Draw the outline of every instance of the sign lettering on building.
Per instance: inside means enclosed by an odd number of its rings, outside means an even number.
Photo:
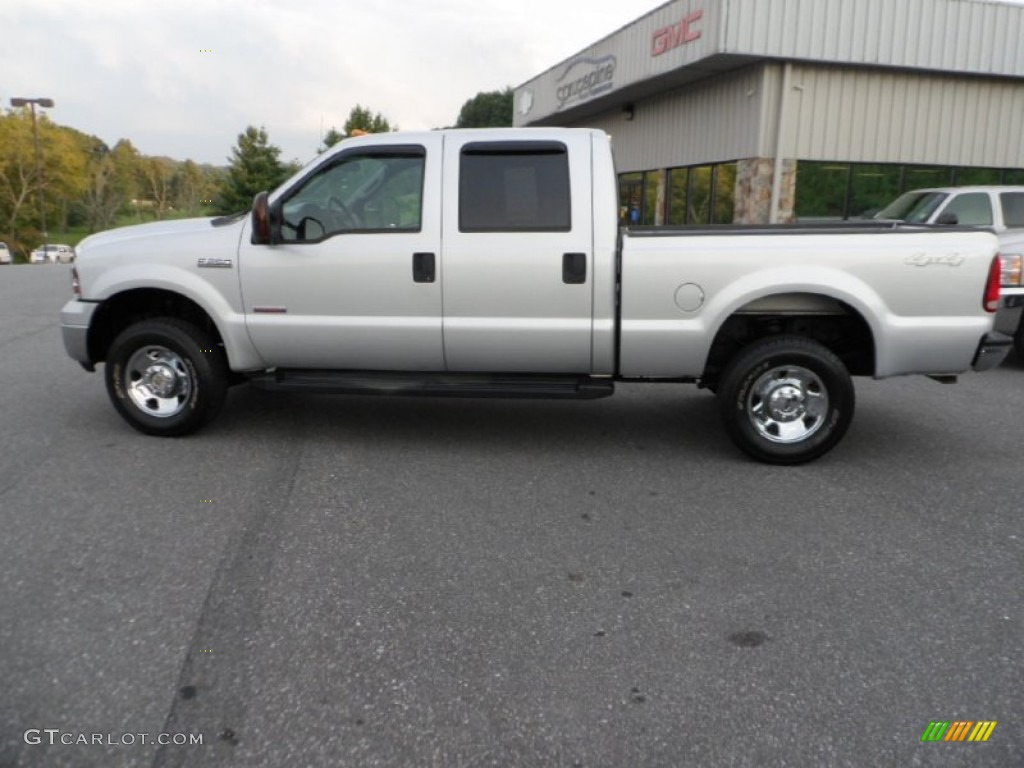
[[[617,60],[613,54],[599,58],[580,58],[570,63],[556,82],[560,84],[556,92],[559,111],[574,103],[582,103],[613,89]]]
[[[652,37],[651,57],[656,57],[685,44],[695,41],[701,37],[703,31],[698,27],[703,15],[703,10],[697,10],[684,17],[680,22],[661,28],[655,31]]]

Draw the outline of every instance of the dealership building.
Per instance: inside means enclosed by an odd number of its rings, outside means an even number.
[[[860,217],[909,189],[949,185],[1024,184],[1024,6],[984,0],[672,0],[520,86],[515,92],[515,125],[597,127],[613,136],[624,220],[653,225],[778,222]]]

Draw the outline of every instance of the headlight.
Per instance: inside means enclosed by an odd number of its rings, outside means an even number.
[[[1004,287],[1017,287],[1022,285],[1022,269],[1024,269],[1024,257],[1020,254],[1000,254],[1001,266],[1001,285]]]

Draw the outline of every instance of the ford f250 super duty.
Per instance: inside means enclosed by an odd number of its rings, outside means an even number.
[[[998,365],[1011,340],[992,330],[1001,279],[995,236],[989,232],[869,222],[859,226],[619,230],[616,176],[609,136],[589,129],[500,129],[369,135],[340,142],[271,193],[257,194],[251,212],[221,218],[153,223],[91,236],[78,249],[72,276],[75,296],[61,311],[66,351],[89,371],[103,361],[107,389],[117,412],[139,431],[166,436],[190,433],[219,412],[230,384],[245,380],[264,389],[318,392],[593,398],[611,394],[616,381],[692,382],[716,392],[724,428],[740,449],[763,461],[788,464],[814,459],[832,448],[847,430],[855,405],[851,375],[881,377],[918,373],[949,381],[961,372]]]

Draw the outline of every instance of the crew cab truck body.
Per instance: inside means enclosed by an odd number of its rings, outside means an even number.
[[[844,227],[618,230],[616,178],[609,137],[588,129],[500,129],[375,135],[346,140],[315,160],[274,192],[257,194],[251,214],[130,227],[90,237],[78,249],[74,277],[77,295],[61,312],[65,347],[88,370],[103,361],[108,391],[117,410],[133,426],[148,434],[175,435],[192,431],[217,414],[229,383],[245,379],[262,388],[329,392],[593,398],[611,394],[615,381],[694,381],[717,392],[724,426],[738,446],[761,461],[795,463],[813,459],[833,447],[847,429],[855,405],[851,374],[880,377],[919,373],[947,379],[971,368],[982,370],[1001,362],[1010,340],[992,332],[999,276],[995,237],[991,233],[871,223]]]

